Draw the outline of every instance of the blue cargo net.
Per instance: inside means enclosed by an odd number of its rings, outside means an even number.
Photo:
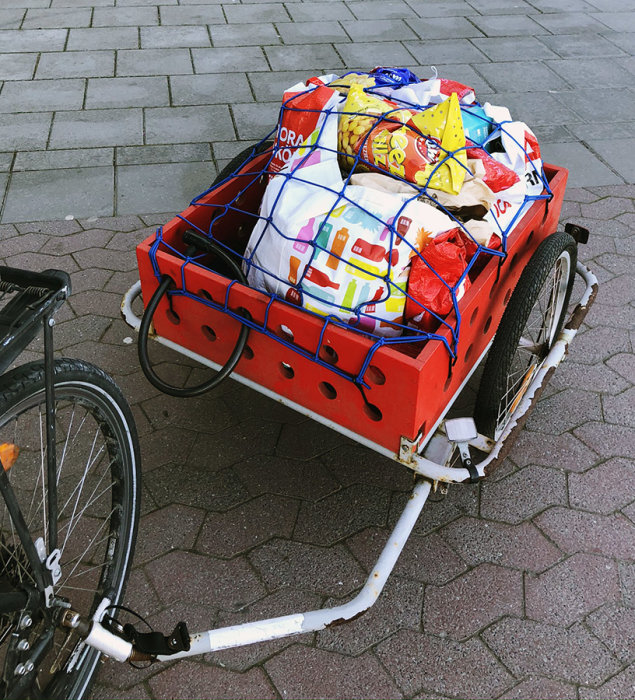
[[[533,201],[552,197],[533,134],[525,125],[508,119],[496,120],[496,113],[474,100],[459,102],[459,95],[436,95],[434,102],[424,105],[394,90],[423,83],[407,71],[386,71],[332,76],[327,88],[318,80],[284,96],[277,127],[207,190],[192,201],[194,208],[210,210],[206,217],[179,218],[241,260],[250,284],[270,297],[262,323],[228,307],[230,284],[222,301],[217,303],[188,288],[185,272],[188,265],[203,266],[204,253],[187,251],[165,241],[160,227],[150,252],[155,274],[161,276],[156,252],[161,246],[182,260],[181,278],[168,295],[184,295],[225,313],[339,375],[368,388],[364,375],[376,350],[383,346],[398,346],[414,355],[424,342],[435,341],[445,345],[451,362],[455,358],[461,327],[460,299],[473,279],[491,258],[506,259],[508,235]],[[323,323],[316,348],[303,348],[268,327],[269,310],[274,302],[303,308]],[[373,340],[361,365],[352,375],[320,357],[323,338],[329,326],[341,327]],[[477,205],[467,194],[466,182],[488,200]],[[289,124],[313,124],[311,135],[294,133]],[[231,240],[236,220],[249,239]],[[231,181],[231,195],[207,196]],[[450,119],[453,107],[460,114],[461,134]],[[318,102],[319,89],[329,99],[325,105],[312,106],[310,100]],[[396,141],[407,156],[389,149]],[[461,142],[449,148],[445,135]],[[371,108],[350,109],[366,100]],[[433,129],[446,129],[441,139]]]

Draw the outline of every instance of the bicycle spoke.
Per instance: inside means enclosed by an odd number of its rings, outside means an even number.
[[[68,444],[75,414],[75,406],[73,403],[73,408],[68,428],[66,432],[66,437],[61,455],[59,461],[57,477],[57,484],[59,485],[60,480],[65,459],[67,452]]]
[[[59,584],[60,589],[65,587],[68,581],[73,575],[77,568],[82,563],[82,559],[92,546],[96,538],[100,533],[107,521],[102,521],[102,525],[89,544],[86,549],[82,554],[77,562],[66,578],[63,583]],[[106,561],[98,565],[95,565],[82,571],[74,577],[77,578],[90,572],[96,569],[100,569],[107,565],[110,562]],[[109,540],[108,535],[97,542],[97,544]]]
[[[78,561],[81,561],[82,557],[86,555],[86,551],[81,554],[76,556],[71,559],[66,559],[64,563],[66,567]],[[94,544],[97,546],[109,540],[110,535],[106,535]],[[77,576],[82,575],[81,573]],[[101,564],[97,566],[102,566]],[[114,512],[114,508],[113,510],[112,512]]]
[[[81,518],[83,514],[87,509],[91,505],[101,498],[102,495],[110,490],[110,484],[94,499],[89,501],[82,509],[75,519],[73,524],[73,520],[69,521],[69,526],[66,535],[65,543],[70,536],[74,530]],[[99,485],[103,480],[106,474],[104,473],[92,493],[91,497],[93,496],[96,490]],[[64,547],[61,548],[62,554],[64,551]]]
[[[85,480],[88,474],[88,471],[92,465],[90,462],[99,433],[98,429],[94,436],[88,463],[78,485],[73,493],[77,490],[77,495],[71,518],[73,518],[82,493]],[[69,533],[67,532],[65,540],[61,548],[62,552],[65,547],[68,539]],[[66,506],[72,497],[72,494],[71,496],[60,512],[64,512]]]

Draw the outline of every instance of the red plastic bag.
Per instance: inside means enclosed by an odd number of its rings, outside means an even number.
[[[290,90],[284,93],[282,119],[277,132],[275,144],[278,148],[269,167],[271,171],[276,172],[281,170],[297,149],[315,129],[319,119],[323,116],[321,112],[337,91],[314,82],[318,79],[310,79],[308,83],[318,84],[315,88],[310,90],[308,86],[303,86],[301,90]]]
[[[493,158],[481,147],[474,144],[468,139],[467,158],[481,160],[485,169],[485,175],[482,180],[494,193],[498,193],[511,187],[519,181],[519,177],[516,172],[507,167]]]
[[[453,80],[440,78],[439,80],[440,84],[440,93],[448,97],[453,93],[457,93],[458,100],[465,104],[472,104],[475,100],[475,94],[473,88]]]
[[[435,319],[428,311],[442,318],[453,310],[452,288],[456,285],[466,269],[469,257],[465,239],[459,227],[432,238],[421,254],[413,258],[408,283],[408,297],[406,303],[405,318],[428,331],[435,323]],[[467,275],[456,292],[459,299],[471,285]]]

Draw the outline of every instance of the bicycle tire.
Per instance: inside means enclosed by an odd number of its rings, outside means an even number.
[[[273,140],[269,139],[256,144],[252,144],[246,147],[230,160],[221,170],[212,183],[212,187],[216,186],[231,176],[237,171],[250,159],[252,154],[257,155],[273,148]]]
[[[70,608],[89,618],[104,597],[109,597],[114,605],[121,601],[130,570],[139,519],[139,450],[134,418],[120,390],[111,378],[99,368],[80,360],[63,358],[54,362],[54,381],[56,420],[58,546],[61,551],[61,577],[54,587],[54,596],[69,600]],[[28,613],[33,625],[21,632],[17,623],[24,610],[0,616],[0,670],[0,697],[25,697],[82,698],[87,696],[101,653],[84,645],[75,632],[58,626],[60,613],[57,607],[46,608],[43,593]],[[45,446],[42,431],[45,396],[43,362],[33,362],[19,367],[0,378],[0,443],[10,440],[21,449],[17,459],[7,472],[33,540],[41,536],[46,543]],[[20,543],[7,520],[6,504],[0,498],[0,577],[28,583],[31,574]],[[16,646],[20,639],[26,639],[31,649],[54,628],[50,645],[27,680],[29,686],[22,692],[25,678],[19,687],[15,669],[6,667],[16,656]],[[4,633],[11,628],[8,640]]]
[[[499,326],[485,363],[475,404],[474,417],[479,433],[498,439],[529,385],[531,379],[539,368],[562,328],[565,318],[574,280],[577,255],[576,241],[569,234],[559,232],[549,236],[540,244],[524,270],[512,294]],[[541,304],[541,296],[548,292],[549,302],[544,309]]]

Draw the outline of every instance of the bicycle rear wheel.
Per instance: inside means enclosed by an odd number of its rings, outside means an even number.
[[[36,589],[34,572],[4,501],[0,499],[0,585],[32,591],[29,608],[0,614],[0,697],[40,697],[81,698],[86,695],[100,655],[85,645],[74,630],[58,627],[65,605],[89,618],[105,595],[116,605],[122,597],[133,554],[139,511],[139,466],[138,443],[133,418],[125,399],[111,378],[94,366],[79,360],[57,359],[54,373],[57,473],[57,546],[60,551],[61,576],[54,586],[55,605],[47,608],[43,592]],[[44,369],[42,362],[22,366],[0,378],[0,444],[10,456],[2,462],[36,548],[49,554]],[[34,659],[39,643],[44,650]]]

